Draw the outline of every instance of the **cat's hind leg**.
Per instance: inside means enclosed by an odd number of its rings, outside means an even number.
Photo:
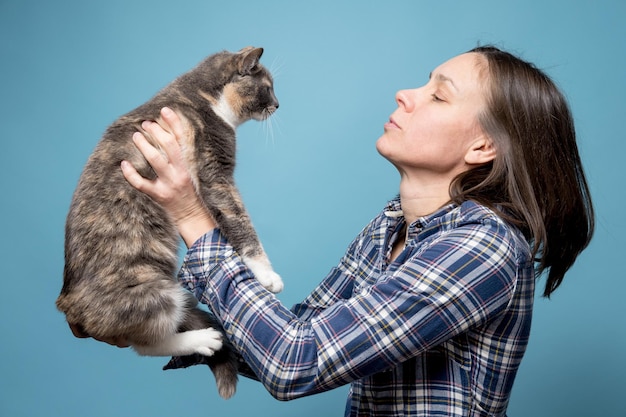
[[[133,349],[139,354],[145,356],[183,356],[198,353],[205,356],[212,356],[217,351],[221,349],[223,344],[223,338],[220,331],[210,328],[193,330],[180,333],[176,333],[168,336],[151,345],[132,345]]]
[[[185,317],[178,330],[181,335],[206,330],[211,330],[220,334],[221,338],[221,347],[215,350],[214,354],[208,355],[203,354],[201,350],[197,351],[205,356],[202,362],[208,365],[214,374],[218,390],[220,396],[226,399],[230,398],[235,393],[238,380],[238,359],[234,348],[229,342],[224,334],[220,324],[214,316],[203,310],[197,307],[197,300],[189,292],[189,297],[187,301],[187,309]],[[204,340],[199,340],[204,347]]]
[[[131,345],[138,354],[146,356],[184,356],[196,353],[206,356],[211,356],[222,347],[224,336],[221,331],[216,329],[219,325],[215,318],[206,312],[199,309],[197,299],[189,292],[173,281],[163,283],[170,289],[161,292],[161,296],[169,295],[169,303],[175,305],[164,312],[158,312],[163,316],[160,320],[157,313],[151,319],[153,328],[158,328],[157,323],[167,322],[169,326],[174,325],[170,332],[160,334],[160,337],[154,338],[149,342],[136,341]]]

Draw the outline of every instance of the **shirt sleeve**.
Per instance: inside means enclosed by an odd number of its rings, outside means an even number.
[[[326,301],[319,304],[324,307],[308,320],[302,320],[262,287],[218,230],[205,235],[189,251],[180,276],[181,281],[221,320],[228,335],[254,373],[272,395],[283,401],[331,389],[391,367],[423,352],[472,327],[488,320],[506,309],[515,288],[516,260],[513,240],[498,222],[483,222],[457,228],[403,259],[410,250],[405,250],[398,260],[403,264],[391,274],[380,277],[376,284],[348,298],[346,291],[338,291]]]
[[[347,300],[352,296],[355,279],[358,270],[360,249],[363,238],[369,228],[365,228],[350,244],[345,254],[341,259],[338,265],[331,270],[324,280],[300,303],[293,306],[291,310],[301,321],[308,321],[319,314],[327,308],[342,300]]]

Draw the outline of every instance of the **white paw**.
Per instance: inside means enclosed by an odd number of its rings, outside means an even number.
[[[272,268],[268,261],[264,259],[255,259],[245,257],[244,261],[259,282],[268,290],[274,293],[278,293],[283,290],[284,286],[282,279]]]
[[[196,330],[183,333],[189,337],[188,342],[195,353],[198,353],[207,356],[212,356],[217,351],[221,349],[223,344],[222,335],[219,331],[211,328],[206,329]]]
[[[180,333],[176,333],[167,337],[153,345],[132,345],[138,354],[146,356],[182,356],[197,353],[207,356],[212,356],[214,353],[222,348],[223,340],[222,333],[212,328],[193,330]]]
[[[255,275],[259,281],[265,288],[273,293],[278,293],[282,291],[284,287],[284,284],[281,278],[277,273],[272,270],[270,270],[263,273],[255,274]]]

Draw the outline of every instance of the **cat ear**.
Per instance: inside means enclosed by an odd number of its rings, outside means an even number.
[[[260,58],[263,53],[263,48],[255,48],[249,47],[241,50],[241,56],[239,64],[239,71],[240,75],[249,75],[253,74],[257,72],[257,66]]]

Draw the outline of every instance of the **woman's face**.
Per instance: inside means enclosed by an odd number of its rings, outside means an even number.
[[[466,53],[453,58],[441,65],[433,71],[427,84],[419,88],[399,91],[396,95],[398,106],[384,127],[384,132],[375,145],[379,153],[395,165],[402,174],[429,175],[451,180],[455,176],[469,168],[466,158],[466,154],[476,141],[484,136],[478,122],[478,116],[486,105],[485,91],[480,69],[485,67],[481,55],[474,53]]]

